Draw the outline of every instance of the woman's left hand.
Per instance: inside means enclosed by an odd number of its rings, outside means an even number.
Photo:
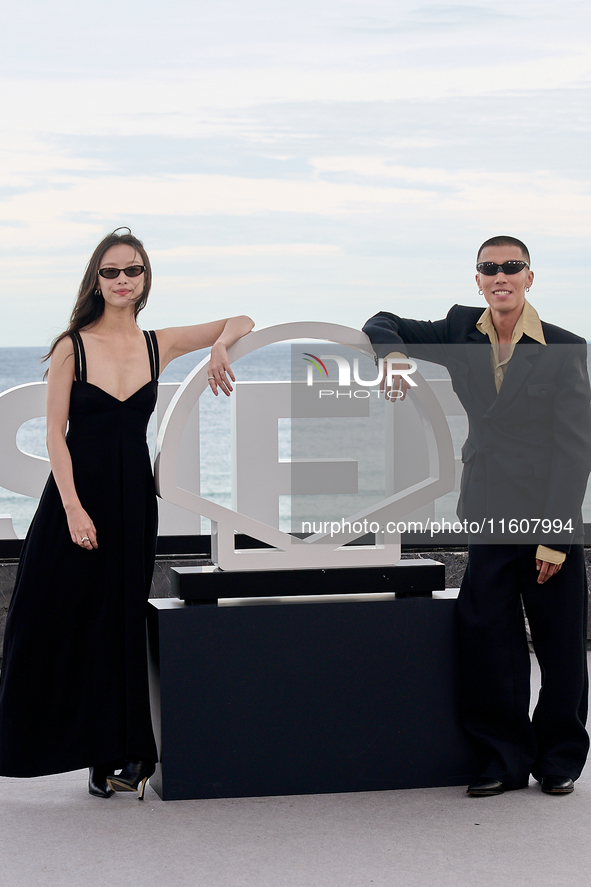
[[[212,346],[210,362],[208,368],[208,379],[211,390],[217,396],[219,387],[228,397],[233,389],[230,380],[235,383],[235,378],[229,362],[226,347],[220,343],[216,343]]]

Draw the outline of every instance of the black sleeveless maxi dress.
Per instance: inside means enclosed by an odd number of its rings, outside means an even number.
[[[81,336],[73,334],[76,372],[71,394],[67,443],[71,455],[76,489],[81,502],[96,526],[98,548],[88,552],[72,542],[57,485],[50,475],[23,547],[6,626],[0,693],[0,776],[30,777],[67,771],[133,758],[156,762],[157,754],[150,716],[146,640],[146,609],[153,570],[157,531],[157,502],[146,438],[147,423],[156,403],[159,362],[157,338],[153,332],[145,332],[152,379],[123,402],[86,380],[86,360]]]

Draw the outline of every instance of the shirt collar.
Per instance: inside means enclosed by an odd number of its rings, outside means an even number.
[[[522,312],[519,317],[512,334],[511,340],[511,344],[515,344],[525,335],[533,339],[542,345],[546,345],[541,321],[537,312],[526,299]],[[488,306],[478,320],[476,324],[477,329],[482,333],[488,336],[491,343],[498,343],[498,338],[496,330],[493,323],[490,306]]]

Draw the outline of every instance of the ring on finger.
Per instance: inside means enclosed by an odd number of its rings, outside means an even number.
[[[82,536],[80,542],[83,543],[87,541],[90,541],[88,536],[84,536],[83,538]]]

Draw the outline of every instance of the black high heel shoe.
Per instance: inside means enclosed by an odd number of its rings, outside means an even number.
[[[108,779],[112,774],[114,769],[109,765],[94,766],[89,768],[89,775],[88,790],[91,795],[103,798],[109,798],[115,793],[108,783]]]
[[[110,789],[119,792],[130,792],[137,791],[139,787],[140,792],[138,800],[143,802],[146,782],[155,771],[155,765],[153,762],[137,760],[128,760],[119,775],[110,775],[107,780]]]

